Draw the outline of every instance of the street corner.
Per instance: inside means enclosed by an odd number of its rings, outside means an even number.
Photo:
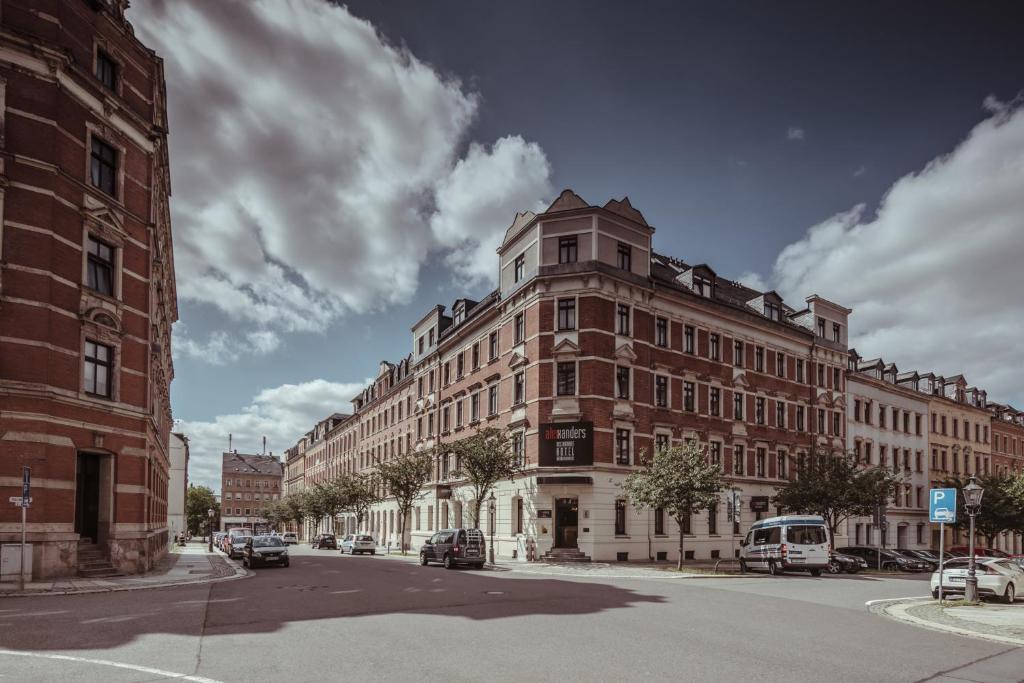
[[[878,615],[920,627],[1024,647],[1024,603],[1019,601],[1012,604],[996,604],[985,602],[972,604],[959,600],[941,602],[930,597],[910,597],[893,599],[869,601],[866,605],[868,611]]]

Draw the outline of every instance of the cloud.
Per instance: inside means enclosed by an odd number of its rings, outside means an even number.
[[[211,333],[206,342],[200,342],[190,337],[184,323],[178,322],[173,328],[173,342],[172,347],[174,358],[189,358],[199,360],[214,365],[223,365],[236,361],[243,356],[266,355],[276,351],[281,345],[281,340],[277,333],[270,330],[259,330],[242,333],[230,333],[220,330]]]
[[[499,139],[490,150],[466,140],[480,99],[453,76],[442,74],[404,48],[389,44],[371,23],[354,17],[346,8],[311,0],[174,0],[154,0],[132,9],[133,23],[142,40],[166,60],[178,293],[183,299],[215,305],[236,322],[263,322],[280,331],[321,331],[347,312],[368,312],[408,301],[416,290],[421,265],[442,253],[460,276],[484,277],[479,254],[515,217],[511,205],[534,205],[547,190],[548,162],[538,146],[514,136]],[[458,197],[459,187],[488,193],[469,205]],[[469,180],[458,176],[468,165],[477,176]]]
[[[860,177],[865,174],[867,170],[866,166],[861,165],[852,172],[852,177]]]
[[[805,130],[800,127],[792,126],[788,128],[786,135],[787,140],[792,141],[805,141]]]
[[[1024,246],[1024,108],[1018,107],[988,108],[991,115],[979,123],[951,153],[936,158],[919,171],[902,177],[889,189],[875,215],[869,215],[862,204],[811,227],[803,238],[787,247],[778,255],[770,281],[791,302],[814,292],[852,308],[852,343],[864,357],[883,356],[905,370],[933,371],[947,375],[963,372],[971,383],[988,390],[991,400],[1024,403],[1024,371],[1019,356],[1019,340],[1024,338],[1024,300],[1021,295]]]
[[[766,291],[769,289],[763,277],[758,273],[747,271],[740,276],[737,281],[741,284],[752,289],[760,291]]]
[[[294,445],[298,438],[313,427],[316,422],[335,412],[349,412],[351,399],[370,382],[338,383],[317,379],[306,383],[288,384],[262,390],[247,405],[235,413],[220,415],[209,421],[177,420],[172,431],[184,433],[190,440],[189,480],[194,483],[209,486],[215,491],[220,491],[221,455],[228,447],[228,434],[232,435],[233,446],[241,453],[258,453],[262,451],[262,437],[267,436],[267,450],[282,456],[284,450]]]

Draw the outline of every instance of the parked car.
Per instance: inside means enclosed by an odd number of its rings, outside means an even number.
[[[986,548],[976,546],[974,552],[976,557],[999,558],[1009,558],[1008,554],[998,549]],[[954,546],[950,548],[950,552],[955,553],[961,556],[969,556],[970,552],[969,546]]]
[[[371,535],[365,534],[351,534],[344,537],[340,545],[340,551],[343,555],[346,551],[351,555],[367,553],[374,555],[375,553],[376,543]]]
[[[253,567],[259,564],[272,564],[286,567],[290,565],[287,547],[280,537],[270,535],[250,536],[243,549],[243,566]]]
[[[829,569],[831,552],[827,528],[822,517],[813,515],[788,515],[769,518],[755,522],[744,539],[740,554],[740,571],[745,572],[749,569],[764,569],[773,575],[789,570],[808,571],[813,576],[820,576],[823,569]]]
[[[934,561],[926,557],[921,556],[915,551],[907,549],[893,549],[892,552],[896,554],[911,560],[924,562],[927,566],[925,571],[933,571],[937,570],[939,564],[937,559]]]
[[[338,549],[336,537],[332,534],[319,534],[314,537],[311,545],[313,549],[325,549],[323,548]]]
[[[840,553],[862,557],[870,569],[880,568],[884,570],[918,572],[927,570],[930,565],[923,560],[907,558],[890,550],[864,546],[838,548]]]
[[[977,579],[979,596],[998,597],[1009,604],[1014,602],[1017,591],[1024,587],[1024,570],[1016,563],[1006,558],[987,558],[976,561],[975,575]],[[954,558],[944,563],[942,571],[943,594],[964,594],[970,563],[969,558]],[[932,596],[938,599],[939,571],[932,573],[931,582]]]
[[[442,563],[445,568],[452,569],[460,565],[468,565],[479,569],[484,565],[486,553],[486,543],[483,532],[478,529],[459,528],[440,530],[428,539],[420,549],[419,558],[420,564],[425,566],[432,562]]]
[[[1010,559],[1017,563],[1024,570],[1024,555],[1013,555]]]
[[[226,554],[232,559],[244,557],[244,549],[246,545],[253,537],[248,535],[243,535],[235,534],[228,537]]]
[[[285,544],[298,544],[298,538],[296,532],[286,532],[282,534],[282,539]]]
[[[858,573],[862,569],[867,568],[867,563],[863,558],[835,552],[831,556],[828,571],[833,574],[845,573],[854,574]]]

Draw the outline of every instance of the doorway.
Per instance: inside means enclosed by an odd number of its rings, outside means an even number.
[[[907,548],[908,525],[902,524],[897,527],[897,549],[903,549]]]
[[[86,453],[79,453],[77,457],[76,478],[75,530],[82,540],[89,539],[94,543],[98,542],[100,503],[100,463],[101,455]]]
[[[578,528],[578,498],[557,498],[555,509],[555,547],[562,548],[577,548]]]

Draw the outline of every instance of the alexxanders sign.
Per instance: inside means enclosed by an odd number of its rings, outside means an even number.
[[[558,467],[593,465],[593,422],[574,422],[572,423],[552,423],[540,425],[539,435],[540,439],[539,464],[543,467]]]

